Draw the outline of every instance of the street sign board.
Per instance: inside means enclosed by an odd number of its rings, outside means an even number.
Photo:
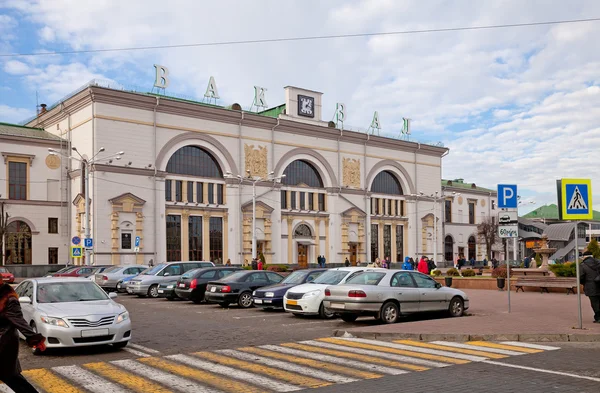
[[[81,238],[77,236],[74,236],[72,239],[72,243],[75,245],[79,245],[81,242]]]
[[[72,246],[71,249],[71,257],[74,258],[81,258],[83,254],[83,250],[82,247],[78,246]]]
[[[139,253],[140,249],[139,246],[135,246],[134,248],[134,252],[137,253]]]
[[[498,222],[500,226],[512,225],[514,226],[518,225],[518,215],[516,211],[502,211],[498,213]]]
[[[504,238],[517,238],[518,236],[518,226],[514,225],[510,225],[502,226],[502,225],[498,227],[498,229],[499,237]]]
[[[91,238],[85,238],[84,241],[84,247],[90,249],[88,248],[93,248],[93,239]]]
[[[564,220],[589,220],[593,219],[592,200],[592,188],[590,179],[562,179],[557,181],[557,188],[559,211],[559,219]]]
[[[499,184],[497,188],[498,198],[498,208],[518,208],[517,185]]]
[[[140,240],[141,242],[140,236],[136,236],[135,240],[134,247],[139,248],[140,246]]]

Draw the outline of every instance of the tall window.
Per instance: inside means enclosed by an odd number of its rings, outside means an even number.
[[[48,248],[48,263],[52,265],[53,264],[58,264],[58,248],[56,247],[52,247]]]
[[[58,234],[58,218],[49,217],[48,220],[48,233],[51,234]]]
[[[326,207],[325,206],[325,194],[318,194],[318,207],[319,211],[325,211]]]
[[[185,146],[176,151],[169,160],[166,170],[169,173],[202,177],[217,178],[222,178],[223,176],[221,169],[215,158],[208,151],[196,146]]]
[[[195,202],[194,201],[194,183],[190,181],[188,181],[187,184],[187,201],[191,203]]]
[[[168,201],[172,201],[172,180],[165,180],[165,200]]]
[[[189,261],[201,261],[203,256],[202,251],[202,217],[198,216],[190,216],[188,220],[189,236]]]
[[[293,191],[290,193],[291,203],[291,209],[296,209],[296,193],[297,192]]]
[[[204,203],[203,182],[197,182],[196,185],[196,192],[197,196],[196,198],[198,203]]]
[[[6,238],[5,242],[6,252],[6,264],[32,264],[32,235],[31,230],[27,223],[20,221],[12,221],[6,228]]]
[[[212,183],[208,183],[208,204],[214,204],[214,184]]]
[[[477,258],[476,257],[476,241],[474,236],[470,236],[468,240],[468,258],[469,260]]]
[[[209,251],[210,261],[216,264],[221,264],[223,256],[223,221],[221,217],[210,217],[209,234]]]
[[[167,261],[181,261],[181,216],[177,215],[167,215],[166,221],[167,253]]]
[[[383,232],[383,239],[384,253],[383,257],[385,258],[389,256],[391,257],[391,225],[384,225]]]
[[[475,224],[475,202],[469,202],[469,224]]]
[[[444,218],[446,223],[451,223],[452,221],[452,201],[448,199],[444,201],[445,213]]]
[[[378,237],[378,224],[371,224],[371,262],[375,261],[378,258],[379,254],[378,246],[379,242]]]
[[[309,193],[308,196],[308,210],[313,211],[314,209],[314,193]]]
[[[396,228],[396,262],[402,262],[404,258],[403,243],[404,245],[403,238],[403,229],[404,229],[403,225],[397,225]]]
[[[300,210],[306,210],[306,204],[305,202],[306,194],[305,192],[301,192],[299,193],[300,199]]]
[[[403,195],[402,188],[396,176],[388,171],[382,171],[374,179],[371,187],[371,191],[375,193],[387,194],[396,195]]]
[[[9,199],[18,200],[27,200],[27,163],[15,162],[9,162]]]
[[[392,215],[392,201],[393,200],[389,199],[387,201],[387,210],[386,214],[388,215]]]
[[[280,192],[281,198],[281,209],[287,209],[288,204],[287,197],[287,191],[283,190]]]
[[[222,184],[217,184],[217,204],[222,205],[224,201],[224,185]]]
[[[302,160],[295,160],[288,165],[284,171],[285,176],[282,181],[283,184],[289,186],[304,185],[317,188],[323,188],[323,182],[316,168],[309,162]]]
[[[183,184],[183,182],[178,180],[176,181],[175,182],[175,200],[178,202],[182,202]]]
[[[453,240],[451,236],[447,235],[445,238],[444,243],[444,247],[445,261],[453,261]]]

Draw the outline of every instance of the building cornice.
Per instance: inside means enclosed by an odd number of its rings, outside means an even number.
[[[473,194],[489,196],[493,197],[497,197],[497,192],[495,191],[487,191],[475,189],[458,187],[448,186],[442,186],[442,191],[448,191],[460,193],[466,196],[468,194]],[[448,196],[452,196],[450,195],[445,195]]]
[[[68,202],[64,201],[63,202],[59,201],[55,201],[33,200],[20,200],[4,199],[0,199],[0,201],[5,203],[8,205],[16,205],[39,206],[54,206],[59,207],[68,205]]]
[[[66,141],[45,139],[31,137],[27,137],[10,135],[0,135],[0,141],[15,142],[21,145],[27,145],[44,147],[53,146],[51,147],[61,146],[61,142],[66,144]]]

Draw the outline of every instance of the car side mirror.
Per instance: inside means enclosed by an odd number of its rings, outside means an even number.
[[[308,278],[306,282],[309,283],[315,280],[313,279],[315,278],[310,277],[312,278]]]
[[[440,283],[436,282],[435,287],[436,289],[440,289],[442,286]]]
[[[166,272],[168,273],[164,273],[165,278],[166,276],[170,276],[170,273]]]
[[[118,295],[116,295],[118,294],[114,292],[110,292],[108,295],[108,296],[110,299],[114,299],[117,298]]]
[[[32,299],[30,297],[26,296],[21,296],[23,297],[19,297],[19,302],[25,304],[30,304],[32,303]]]

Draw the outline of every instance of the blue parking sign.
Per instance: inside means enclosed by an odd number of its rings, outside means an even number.
[[[499,184],[497,189],[498,197],[498,208],[518,208],[517,185]]]
[[[84,241],[84,247],[87,248],[92,248],[93,246],[93,239],[91,238],[85,238]]]
[[[140,236],[136,236],[135,241],[134,247],[140,247]]]

